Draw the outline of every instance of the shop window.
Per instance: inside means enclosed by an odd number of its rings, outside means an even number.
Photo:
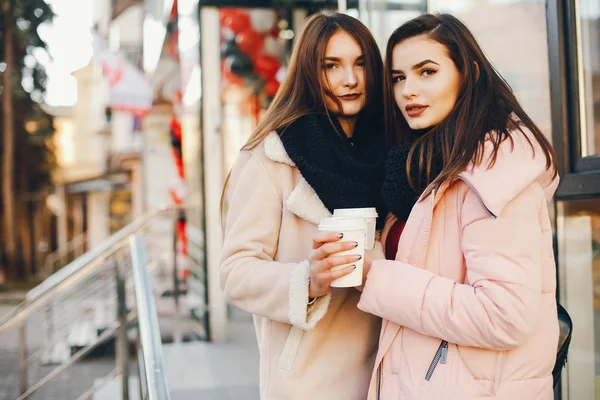
[[[575,0],[575,13],[577,20],[576,30],[578,45],[577,51],[578,65],[580,115],[580,145],[581,157],[587,157],[600,154],[600,2],[596,0]]]
[[[600,197],[580,200],[559,201],[557,205],[557,217],[560,301],[572,316],[574,327],[568,367],[563,384],[563,399],[593,399],[600,400]]]

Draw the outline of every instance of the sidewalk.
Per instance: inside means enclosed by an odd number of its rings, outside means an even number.
[[[238,309],[232,309],[228,328],[229,334],[229,341],[225,343],[190,342],[175,344],[163,344],[163,350],[166,376],[172,400],[259,400],[259,355],[252,320],[250,315]],[[120,392],[120,382],[115,379],[95,395],[92,400],[115,400]],[[139,399],[137,377],[133,377],[130,382],[130,399]]]
[[[168,383],[172,394],[172,400],[259,400],[259,355],[252,321],[250,316],[242,320],[236,318],[229,323],[229,343],[217,344],[202,342],[193,342],[163,346]]]

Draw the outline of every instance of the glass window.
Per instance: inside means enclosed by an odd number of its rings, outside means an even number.
[[[581,153],[582,157],[600,154],[600,2],[596,0],[576,0],[577,31],[578,45],[578,57],[580,89],[580,98],[581,110],[580,114],[581,136]]]
[[[381,50],[384,54],[387,42],[393,31],[405,22],[427,11],[427,0],[363,0],[358,1],[358,10],[348,10],[348,14],[358,17],[368,26]]]
[[[593,399],[600,400],[600,198],[558,202],[557,211],[557,220],[559,260],[559,283],[561,302],[568,311],[573,321],[574,329],[569,354],[568,368],[565,372],[563,399]]]
[[[495,66],[512,87],[517,98],[527,113],[550,140],[552,130],[550,106],[550,83],[548,56],[548,41],[546,21],[546,0],[429,0],[429,12],[450,12],[462,20],[472,32],[487,55]]]

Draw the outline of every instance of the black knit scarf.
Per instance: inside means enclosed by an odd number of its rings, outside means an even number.
[[[366,118],[359,116],[352,139],[348,139],[335,117],[316,113],[304,116],[278,132],[286,151],[308,183],[315,191],[327,209],[331,212],[338,208],[351,208],[376,207],[380,217],[378,221],[383,223],[387,212],[380,195],[383,181],[386,150],[383,125],[380,121],[370,121]]]
[[[416,151],[411,160],[411,180],[415,188],[410,183],[408,178],[406,165],[408,157],[412,144],[402,144],[394,147],[389,151],[385,167],[385,178],[382,186],[381,193],[384,202],[388,210],[394,214],[399,220],[406,221],[414,205],[429,183],[425,173],[419,174],[419,157]],[[438,141],[434,142],[430,175],[430,181],[432,181],[438,176],[442,169],[443,165],[442,157]]]

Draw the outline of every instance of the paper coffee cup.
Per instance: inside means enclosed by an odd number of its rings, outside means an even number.
[[[378,215],[376,208],[349,208],[347,209],[335,209],[333,216],[336,217],[363,217],[366,222],[367,232],[366,245],[366,249],[371,250],[374,248],[375,241],[376,223]]]
[[[362,285],[363,267],[363,263],[366,233],[366,223],[363,217],[354,218],[331,217],[322,219],[319,226],[319,231],[342,233],[344,235],[340,242],[348,242],[355,241],[359,245],[355,248],[337,253],[334,255],[359,255],[363,256],[360,260],[347,264],[336,266],[331,269],[333,271],[341,269],[351,265],[356,265],[355,270],[349,274],[345,276],[335,280],[331,283],[331,287],[354,287]]]

